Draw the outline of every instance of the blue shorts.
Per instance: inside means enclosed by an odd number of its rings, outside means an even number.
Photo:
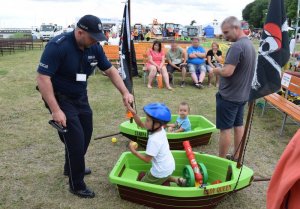
[[[243,123],[244,107],[246,103],[247,102],[234,102],[223,99],[221,95],[218,92],[216,95],[216,127],[221,130],[230,129],[233,127],[243,126]]]

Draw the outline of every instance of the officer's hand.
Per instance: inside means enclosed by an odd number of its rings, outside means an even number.
[[[134,98],[132,94],[128,93],[127,93],[123,95],[123,102],[126,107],[130,106],[130,103],[131,105],[134,101]]]
[[[59,110],[55,112],[52,112],[52,117],[55,122],[56,120],[56,122],[64,127],[66,127],[66,117],[63,111],[61,110]]]

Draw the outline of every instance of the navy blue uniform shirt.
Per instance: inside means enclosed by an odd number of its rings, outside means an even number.
[[[46,46],[41,58],[37,71],[41,74],[50,76],[52,83],[54,91],[72,97],[78,97],[87,94],[87,82],[81,81],[76,81],[76,74],[86,74],[88,79],[88,76],[92,74],[94,69],[96,65],[103,71],[109,69],[112,65],[107,59],[104,52],[102,47],[98,44],[93,45],[89,48],[84,49],[84,51],[81,50],[76,43],[74,31],[69,33],[68,33],[57,36],[50,41]]]

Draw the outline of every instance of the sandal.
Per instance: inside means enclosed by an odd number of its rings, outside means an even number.
[[[229,153],[226,155],[226,159],[236,162],[239,160],[237,159],[235,159],[233,155]]]
[[[177,182],[176,182],[178,186],[182,187],[186,186],[186,179],[185,179],[181,177],[177,179]]]

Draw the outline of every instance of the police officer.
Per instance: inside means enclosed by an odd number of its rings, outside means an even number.
[[[37,81],[40,92],[44,100],[48,106],[54,121],[68,129],[68,132],[64,134],[59,134],[61,140],[65,145],[65,159],[64,174],[69,176],[69,180],[70,192],[78,196],[86,198],[92,198],[95,196],[94,192],[87,187],[84,181],[84,175],[91,173],[91,170],[85,167],[85,155],[90,141],[93,129],[92,118],[92,111],[89,105],[87,94],[87,80],[97,65],[106,74],[123,96],[123,102],[126,107],[133,102],[133,97],[126,88],[117,70],[107,59],[102,48],[97,41],[104,41],[105,37],[100,19],[92,15],[85,15],[78,21],[76,29],[72,32],[60,35],[52,39],[46,46],[41,58],[37,71]]]

